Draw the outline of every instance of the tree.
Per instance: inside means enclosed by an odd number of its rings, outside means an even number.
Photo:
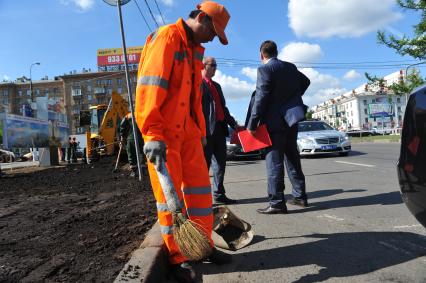
[[[426,60],[426,0],[397,0],[398,3],[402,8],[415,11],[421,11],[422,14],[420,22],[416,25],[414,25],[414,36],[411,38],[405,35],[400,39],[395,38],[393,35],[388,35],[383,31],[378,31],[377,36],[378,43],[385,45],[395,50],[399,54],[403,56],[408,55],[416,59],[422,60]],[[396,95],[400,96],[409,94],[417,87],[425,83],[425,81],[417,70],[414,70],[410,73],[407,67],[405,79],[397,83],[394,83],[387,87]],[[364,73],[370,85],[378,85],[383,88],[385,82],[383,78],[380,78]],[[416,64],[421,64],[424,62],[420,62]]]
[[[408,55],[416,59],[422,60],[426,59],[426,0],[397,0],[398,3],[402,8],[414,11],[421,11],[422,14],[420,22],[416,25],[413,26],[414,30],[414,36],[410,38],[406,34],[400,39],[395,38],[393,35],[388,35],[383,31],[379,31],[377,34],[377,38],[378,42],[396,50],[396,52],[402,55]]]
[[[425,81],[420,75],[419,71],[415,70],[414,70],[410,73],[409,71],[406,75],[405,80],[398,82],[400,83],[395,83],[389,86],[389,90],[390,88],[394,94],[400,96],[409,94],[417,87],[425,83]]]

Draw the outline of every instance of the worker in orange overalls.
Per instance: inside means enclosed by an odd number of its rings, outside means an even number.
[[[169,252],[169,260],[172,265],[172,271],[179,282],[195,282],[195,273],[188,261],[180,252],[172,235],[172,217],[167,207],[165,198],[154,167],[158,167],[165,161],[178,195],[189,218],[200,225],[209,237],[213,247],[211,237],[213,222],[211,186],[208,171],[203,152],[203,146],[206,142],[205,123],[201,104],[202,62],[204,49],[200,44],[212,41],[217,35],[222,44],[227,45],[227,39],[224,31],[230,17],[225,7],[212,1],[206,1],[196,6],[197,10],[192,11],[187,20],[179,19],[176,23],[160,27],[157,31],[148,36],[141,55],[138,72],[138,82],[136,91],[135,116],[145,142],[144,151],[149,161],[148,166],[152,187],[157,203],[158,216],[162,235]],[[207,260],[217,264],[223,264],[231,261],[231,256],[214,249]]]

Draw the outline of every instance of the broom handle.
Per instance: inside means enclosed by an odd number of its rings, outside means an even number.
[[[180,202],[172,181],[164,161],[160,161],[162,162],[160,167],[161,169],[160,170],[156,170],[159,180],[161,186],[166,199],[167,205],[170,212],[174,214],[179,213],[181,213],[182,209],[181,202]]]

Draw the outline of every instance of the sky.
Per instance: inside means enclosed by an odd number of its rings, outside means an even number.
[[[261,1],[217,0],[229,10],[231,18],[226,29],[229,45],[223,46],[217,38],[212,42],[205,44],[205,55],[217,58],[218,66],[214,79],[222,85],[228,108],[237,120],[243,123],[245,118],[250,95],[255,89],[257,68],[260,64],[259,45],[266,40],[274,40],[278,46],[280,59],[295,63],[311,80],[311,85],[303,97],[306,105],[313,106],[351,90],[365,83],[365,72],[381,77],[420,61],[399,55],[392,49],[377,43],[377,31],[382,30],[399,38],[404,35],[412,36],[413,25],[419,22],[420,14],[401,9],[394,0],[267,0]],[[30,65],[38,61],[40,65],[32,67],[32,79],[36,80],[46,76],[50,78],[75,70],[80,71],[84,68],[96,70],[97,49],[122,47],[117,9],[100,0],[45,0],[41,1],[25,0],[16,1],[0,0],[0,81],[11,80],[24,76],[29,77]],[[142,46],[147,36],[159,25],[174,23],[179,17],[185,19],[201,0],[132,0],[122,7],[124,28],[127,47]],[[146,2],[152,11],[150,15]],[[419,65],[420,72],[425,66]]]

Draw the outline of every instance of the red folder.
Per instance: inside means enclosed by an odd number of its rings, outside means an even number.
[[[265,124],[259,126],[256,130],[256,132],[255,136],[251,135],[248,130],[244,130],[237,133],[239,138],[244,152],[248,152],[258,150],[272,145],[266,126]]]

